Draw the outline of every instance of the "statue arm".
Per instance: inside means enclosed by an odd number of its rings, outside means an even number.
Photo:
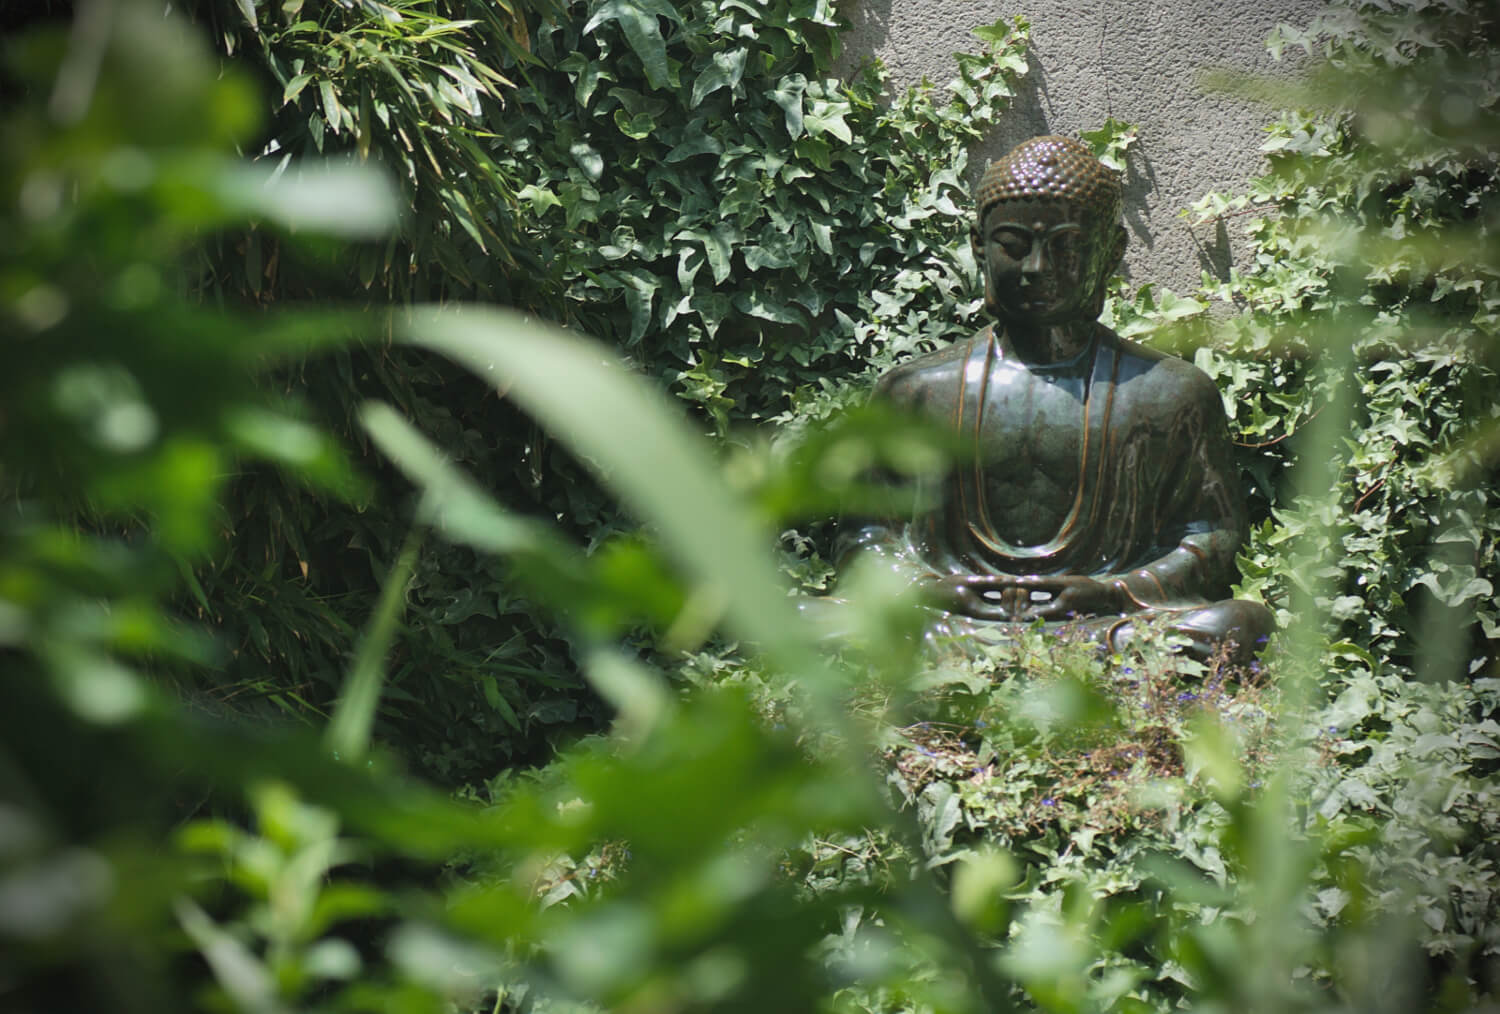
[[[1223,407],[1218,390],[1208,378],[1195,370],[1189,375],[1190,389],[1177,418],[1169,445],[1189,448],[1180,470],[1168,469],[1166,486],[1158,503],[1161,545],[1172,547],[1158,558],[1113,580],[1131,604],[1138,608],[1225,597],[1235,574],[1235,555],[1245,539],[1247,523]]]
[[[837,572],[846,573],[857,558],[875,557],[895,570],[903,571],[910,570],[909,549],[905,549],[904,524],[899,520],[842,511],[838,520],[838,531],[832,546],[832,561]],[[901,382],[905,371],[898,366],[879,378],[870,396],[870,402],[909,408],[908,384]],[[874,477],[877,482],[894,482],[894,477],[882,472]]]
[[[837,535],[832,546],[832,560],[838,573],[846,573],[857,559],[866,559],[900,574],[910,583],[929,582],[939,577],[912,546],[909,535],[909,518],[871,515],[844,511],[839,518]],[[917,362],[909,362],[892,368],[880,377],[870,395],[870,403],[917,415],[923,411],[929,390],[934,382],[930,369]],[[899,480],[892,474],[881,472],[872,477],[877,481],[895,485]]]

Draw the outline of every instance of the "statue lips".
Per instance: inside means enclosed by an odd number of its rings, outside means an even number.
[[[1045,311],[1056,308],[1059,302],[1053,286],[1047,285],[1028,285],[1023,279],[1018,297],[1009,303],[1015,309],[1034,316],[1042,315]]]

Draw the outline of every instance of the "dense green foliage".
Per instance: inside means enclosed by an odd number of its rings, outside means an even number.
[[[1024,64],[1025,24],[981,29],[989,55],[962,57],[955,94],[915,93],[888,107],[873,69],[845,86],[828,76],[838,37],[826,5],[784,3],[663,6],[653,15],[610,6],[535,24],[527,34],[535,58],[522,60],[479,11],[452,4],[436,27],[428,7],[396,23],[375,7],[321,8],[317,23],[263,3],[253,32],[236,9],[221,11],[229,36],[273,82],[263,162],[323,151],[362,155],[369,109],[385,109],[398,129],[373,131],[369,159],[398,168],[407,212],[400,234],[329,263],[258,229],[220,243],[201,284],[221,296],[279,306],[286,298],[468,294],[521,306],[603,338],[692,405],[705,426],[721,436],[770,420],[796,427],[860,396],[848,382],[917,347],[973,328],[977,310],[972,259],[962,243],[964,150],[1001,111]],[[432,544],[419,557],[407,615],[426,634],[401,641],[380,735],[444,782],[482,781],[508,762],[543,760],[551,745],[599,727],[604,711],[583,685],[563,627],[508,580],[506,563]],[[211,620],[233,651],[216,673],[196,678],[205,695],[240,710],[324,715],[336,692],[350,635],[374,606],[377,585],[405,539],[408,521],[399,511],[344,508],[255,472],[229,498],[226,550],[196,575],[202,592],[183,608]],[[287,378],[322,423],[362,444],[352,422],[365,396],[393,401],[500,499],[595,546],[634,526],[548,434],[459,370],[397,349],[341,354]],[[489,195],[484,217],[516,253],[518,265],[484,254],[460,224],[479,200],[453,193],[400,138],[419,138],[436,163]],[[515,81],[502,103],[483,90],[434,120],[427,95],[464,76]],[[372,451],[361,460],[392,503],[400,491]],[[335,116],[354,125],[338,133],[321,126]],[[357,57],[379,41],[388,58]],[[437,69],[417,59],[431,49]]]
[[[7,47],[0,302],[13,367],[3,382],[0,639],[11,695],[0,722],[0,993],[14,1009],[457,1010],[1461,1010],[1493,999],[1497,988],[1495,583],[1497,107],[1494,15],[1462,6],[1343,7],[1299,36],[1322,57],[1269,139],[1270,172],[1245,197],[1208,196],[1200,215],[1250,218],[1253,268],[1193,295],[1120,291],[1106,312],[1122,333],[1187,351],[1222,384],[1258,517],[1243,589],[1276,605],[1287,630],[1258,672],[1191,665],[1159,638],[1118,659],[1038,633],[979,662],[919,657],[913,609],[873,578],[846,582],[857,638],[830,660],[795,614],[767,547],[792,523],[781,568],[819,587],[818,527],[871,463],[917,472],[941,463],[941,440],[867,414],[825,424],[886,363],[971,328],[978,305],[962,227],[964,131],[997,115],[1021,62],[1024,26],[983,29],[991,54],[965,60],[950,102],[919,94],[883,106],[875,74],[844,86],[825,77],[837,41],[829,11],[812,3],[673,5],[608,0],[540,24],[463,25],[462,10],[363,4],[225,10],[216,35],[277,81],[270,127],[258,127],[253,89],[147,4],[85,4],[74,36],[38,31]],[[505,312],[433,307],[381,316],[288,309],[286,296],[422,293],[385,265],[417,263],[436,293],[532,291],[520,303],[573,324],[571,334]],[[309,152],[312,116],[355,157],[378,98],[410,143],[374,131],[399,188],[349,166],[246,164],[232,149]],[[450,104],[435,121],[380,57],[344,59],[345,46],[397,60]],[[431,58],[456,61],[495,87],[447,98]],[[456,192],[418,164],[423,146],[471,159]],[[496,267],[461,223],[464,200],[516,257]],[[255,724],[224,712],[257,692],[298,720]],[[451,800],[403,778],[401,761],[467,785]],[[1118,160],[1142,142],[1113,120],[1090,138]],[[1432,110],[1418,132],[1391,125],[1411,108]],[[190,689],[187,708],[149,674]],[[745,427],[776,422],[776,446]]]
[[[537,263],[529,246],[521,243],[516,193],[520,186],[488,150],[490,140],[505,129],[505,98],[530,65],[527,19],[559,13],[551,0],[476,2],[317,3],[203,0],[190,6],[237,65],[254,72],[271,112],[249,152],[280,167],[316,156],[341,156],[384,166],[402,191],[405,228],[359,248],[309,279],[301,275],[295,243],[284,252],[278,237],[253,230],[233,238],[235,258],[219,255],[207,284],[225,294],[264,301],[326,295],[333,285],[376,291],[388,298],[427,298],[461,290],[506,302],[517,298],[506,283],[518,257]]]
[[[632,41],[628,26],[607,5],[581,25],[565,23],[538,32],[537,53],[561,72],[518,94],[521,125],[511,137],[513,171],[531,173],[525,191],[537,213],[531,239],[550,268],[549,281],[566,294],[569,319],[618,347],[700,411],[721,437],[747,422],[776,417],[880,356],[888,357],[962,328],[974,270],[951,249],[962,224],[964,150],[1002,111],[1016,76],[1024,71],[1025,28],[998,24],[980,32],[993,49],[988,57],[960,56],[961,86],[946,105],[917,92],[888,108],[881,101],[881,81],[872,70],[847,85],[828,76],[837,38],[825,3],[658,5],[674,25],[660,52]]]

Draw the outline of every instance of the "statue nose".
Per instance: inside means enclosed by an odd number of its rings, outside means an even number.
[[[1035,241],[1022,262],[1022,273],[1030,275],[1038,274],[1043,270],[1044,262],[1044,244]]]

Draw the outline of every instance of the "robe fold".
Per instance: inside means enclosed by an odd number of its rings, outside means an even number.
[[[994,493],[1008,479],[984,449],[997,446],[1017,430],[1016,408],[992,382],[1005,365],[1006,349],[989,328],[962,345],[913,360],[883,377],[876,396],[939,419],[971,439],[974,457],[957,464],[947,479],[940,507],[905,524],[868,524],[848,540],[844,560],[854,551],[880,553],[915,579],[953,575],[1038,576],[1081,575],[1122,583],[1136,610],[1187,611],[1226,596],[1235,572],[1234,557],[1246,533],[1245,508],[1237,489],[1223,407],[1216,385],[1193,365],[1125,341],[1101,326],[1069,376],[1083,379],[1078,460],[1071,502],[1054,536],[1038,544],[1017,543],[989,504]]]

